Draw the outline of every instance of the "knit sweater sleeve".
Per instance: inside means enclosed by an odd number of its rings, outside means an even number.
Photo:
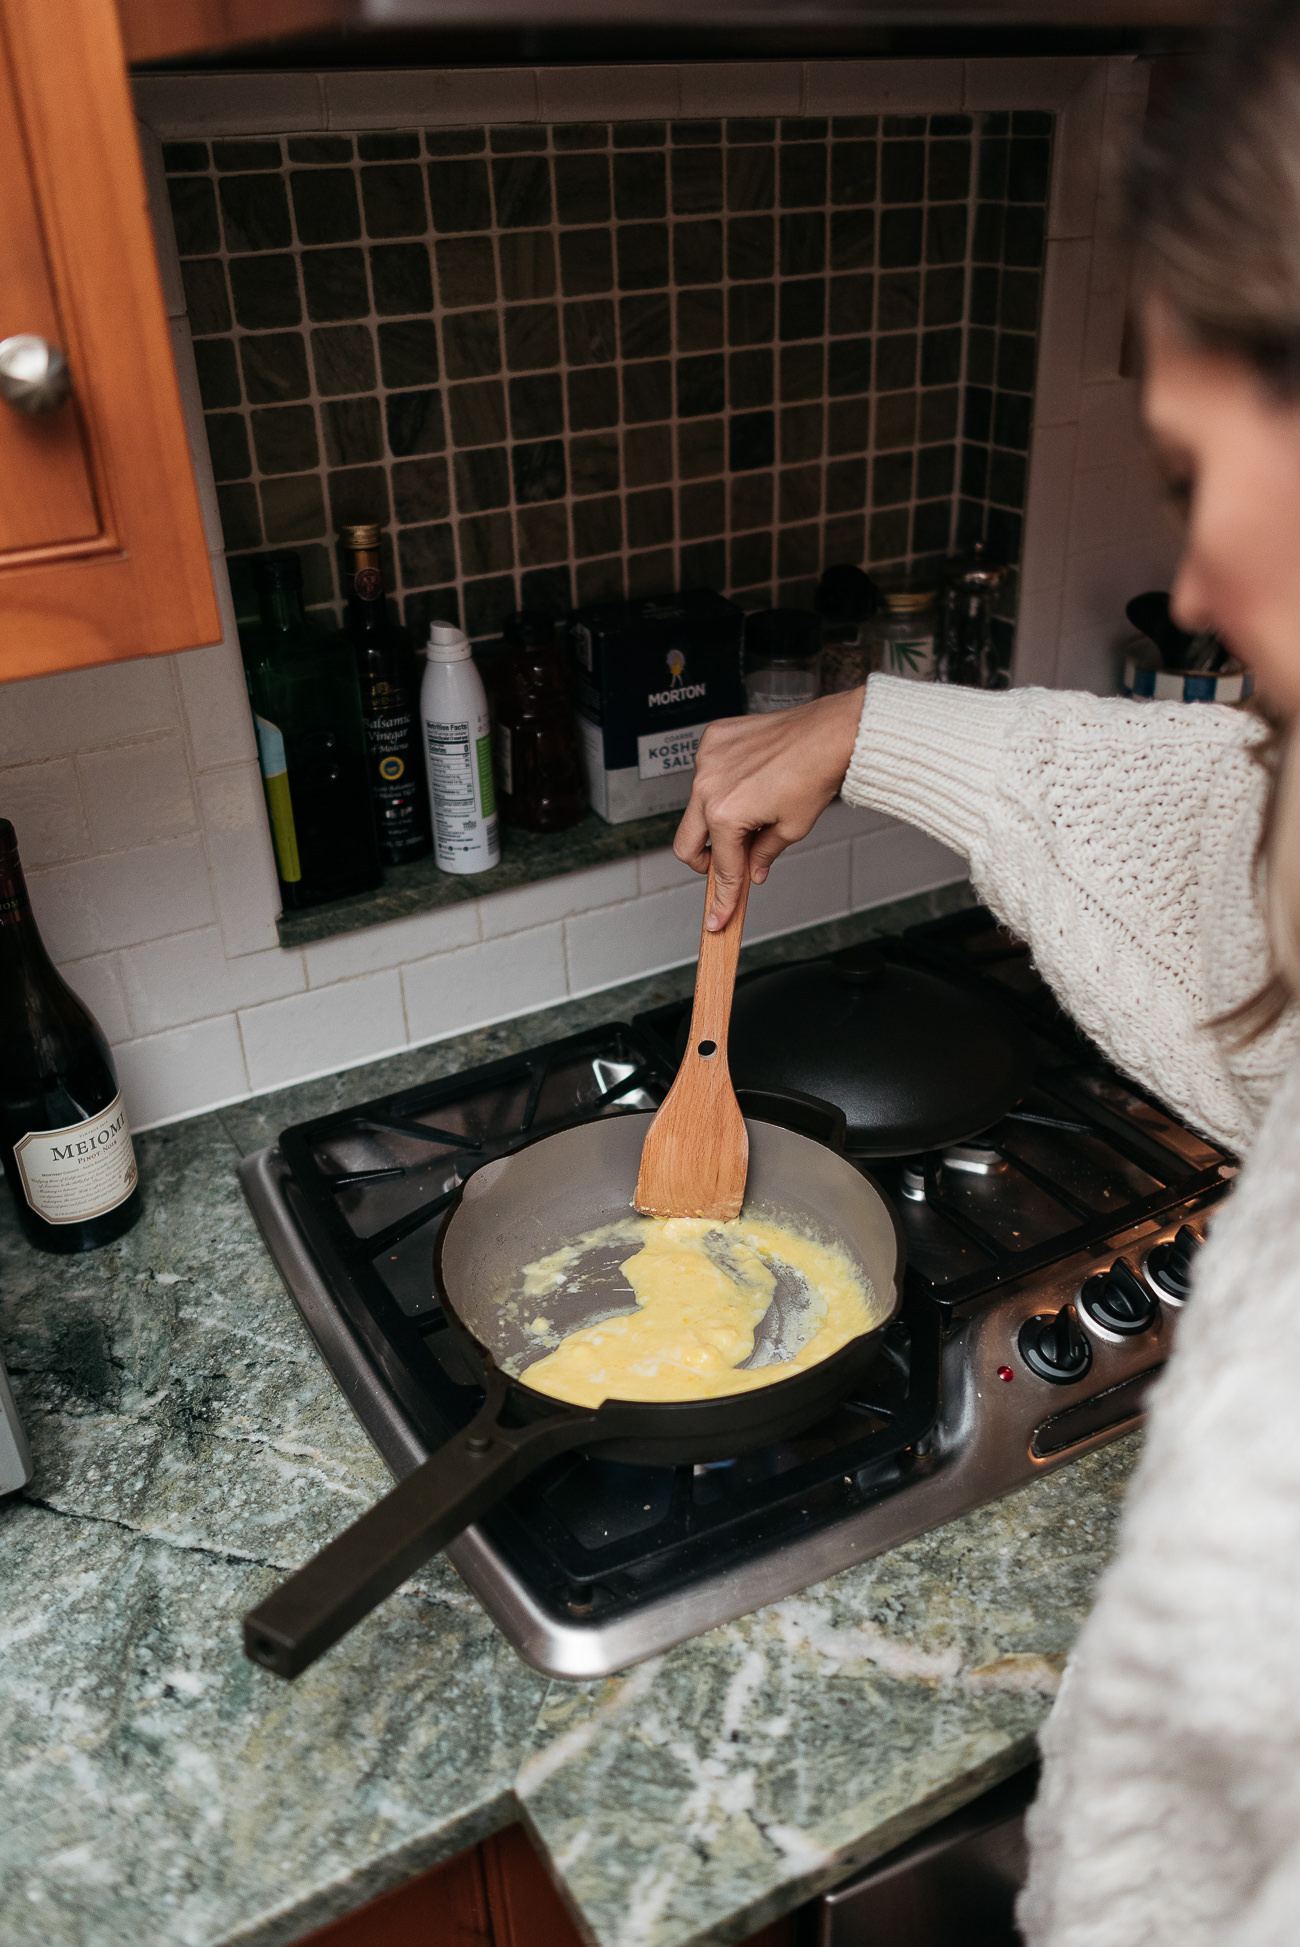
[[[1250,714],[1212,706],[1166,705],[1036,689],[992,693],[872,676],[843,793],[845,800],[904,819],[967,856],[979,897],[1031,947],[1036,964],[1068,1012],[1118,1065],[1200,1130],[1235,1149],[1245,1149],[1300,1037],[1300,1009],[1291,1008],[1271,1032],[1241,1049],[1210,1023],[1258,989],[1270,964],[1254,865],[1266,780],[1251,752],[1264,727]]]

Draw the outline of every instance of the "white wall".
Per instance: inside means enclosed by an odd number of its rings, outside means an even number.
[[[1168,588],[1178,552],[1177,534],[1139,428],[1137,382],[1119,376],[1130,280],[1128,253],[1119,239],[1117,185],[1122,159],[1139,133],[1146,108],[1147,69],[1140,63],[1117,59],[1098,63],[1060,116],[1051,199],[1016,652],[1015,681],[1114,692],[1120,645],[1134,633],[1122,614],[1128,598],[1147,588]]]
[[[141,1128],[688,961],[697,948],[702,888],[665,850],[286,952],[275,941],[276,890],[175,257],[164,221],[159,250],[227,631],[219,646],[6,687],[0,694],[0,806],[18,828],[37,915],[51,953],[113,1042],[134,1125]],[[1160,579],[1152,497],[1134,428],[1132,386],[1117,378],[1125,267],[1096,236],[1107,215],[1101,153],[1141,111],[1146,77],[1129,62],[765,63],[759,105],[753,71],[739,66],[625,71],[597,90],[601,115],[803,113],[1031,106],[1061,109],[1018,655],[1018,679],[1111,687],[1108,660],[1127,596]],[[429,104],[429,77],[254,77],[151,78],[140,86],[146,160],[162,210],[157,135],[386,124],[594,112],[550,101],[559,77],[470,76]],[[952,880],[964,869],[955,856],[911,830],[838,804],[753,894],[746,937],[766,937]]]

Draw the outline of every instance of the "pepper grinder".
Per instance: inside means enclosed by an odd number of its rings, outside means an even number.
[[[991,687],[994,678],[992,614],[994,600],[1008,573],[1007,566],[988,555],[984,542],[977,542],[968,555],[953,562],[945,573],[942,592],[937,674],[939,681],[974,687]]]

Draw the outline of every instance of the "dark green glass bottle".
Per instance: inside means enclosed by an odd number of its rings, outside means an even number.
[[[111,1053],[94,1018],[63,981],[48,957],[31,911],[12,824],[0,818],[0,1152],[25,1236],[40,1249],[57,1253],[85,1252],[123,1235],[141,1216],[141,1200],[132,1142]]]
[[[355,663],[347,641],[304,614],[300,561],[291,551],[256,557],[251,564],[261,623],[240,633],[283,904],[291,910],[378,887],[382,875],[371,804],[366,737]]]
[[[346,630],[357,666],[370,758],[371,791],[380,853],[385,866],[400,865],[425,857],[433,850],[429,798],[416,704],[419,684],[408,636],[388,620],[379,560],[379,525],[346,526],[341,532],[349,554]]]

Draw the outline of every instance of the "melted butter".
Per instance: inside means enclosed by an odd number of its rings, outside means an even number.
[[[651,1403],[713,1398],[770,1385],[818,1363],[874,1324],[862,1275],[842,1251],[774,1222],[743,1217],[727,1223],[695,1218],[623,1220],[550,1254],[525,1268],[523,1292],[531,1298],[562,1291],[584,1250],[625,1237],[641,1245],[620,1267],[636,1299],[637,1310],[584,1326],[567,1335],[557,1349],[527,1367],[522,1376],[528,1385],[571,1404],[593,1408],[608,1397]],[[772,1264],[779,1261],[802,1280],[807,1292],[797,1331],[785,1335],[793,1355],[749,1370],[736,1370],[754,1351],[756,1333],[778,1289]]]

